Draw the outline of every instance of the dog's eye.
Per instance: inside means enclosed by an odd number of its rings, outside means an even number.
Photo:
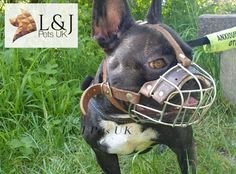
[[[153,69],[158,69],[162,68],[166,66],[166,61],[165,63],[164,59],[156,59],[156,60],[149,62],[149,67]]]

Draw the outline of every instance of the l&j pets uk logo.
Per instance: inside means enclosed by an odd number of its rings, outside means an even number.
[[[59,4],[6,4],[5,9],[5,47],[10,48],[78,48],[78,4]]]

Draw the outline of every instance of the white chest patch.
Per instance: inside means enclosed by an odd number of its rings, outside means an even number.
[[[158,134],[154,129],[150,128],[147,129],[143,131],[141,125],[135,123],[131,123],[119,125],[114,122],[110,121],[102,121],[100,124],[101,128],[102,127],[106,134],[99,141],[100,144],[106,146],[108,151],[108,153],[114,154],[118,154],[123,155],[132,153],[136,151],[142,151],[146,149],[152,145],[154,141],[152,140],[157,138]]]

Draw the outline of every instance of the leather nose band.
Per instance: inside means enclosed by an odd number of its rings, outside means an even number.
[[[150,81],[144,84],[140,90],[139,93],[147,97],[151,97],[156,101],[161,104],[165,103],[164,102],[167,98],[172,92],[176,91],[176,86],[181,89],[181,87],[186,80],[188,79],[191,80],[188,78],[192,76],[184,70],[176,67],[168,73],[166,74],[158,80]],[[200,79],[203,78],[199,72],[194,68],[190,66],[190,67],[187,68],[188,70]],[[202,82],[204,82],[203,79]],[[163,79],[165,78],[166,80]]]

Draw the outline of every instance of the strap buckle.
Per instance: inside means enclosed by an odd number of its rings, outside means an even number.
[[[103,90],[101,90],[103,94],[107,95],[111,97],[113,97],[112,92],[112,91],[108,82],[102,82],[101,85],[101,89]]]

